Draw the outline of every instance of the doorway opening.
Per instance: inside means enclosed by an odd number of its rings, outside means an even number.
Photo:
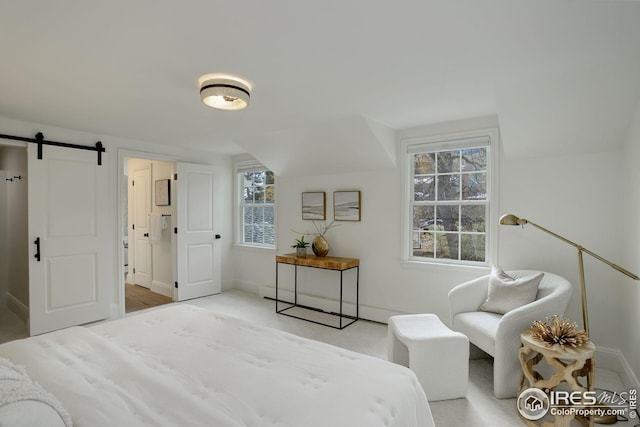
[[[121,190],[123,228],[122,251],[125,313],[174,302],[174,273],[175,247],[172,230],[175,225],[175,210],[171,198],[175,163],[167,161],[134,157],[123,157],[123,176]]]
[[[28,244],[27,160],[27,150],[22,144],[8,143],[0,143],[0,343],[28,336],[29,298],[29,256],[31,248]]]
[[[113,312],[114,317],[126,315],[126,283],[143,287],[177,302],[221,293],[221,272],[220,235],[214,229],[215,171],[212,165],[180,162],[176,159],[150,153],[125,150],[118,150],[119,179],[118,186],[119,199],[118,231],[119,277],[117,313]]]

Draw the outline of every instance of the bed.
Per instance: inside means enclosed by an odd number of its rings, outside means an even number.
[[[75,327],[0,345],[0,357],[24,368],[30,379],[59,401],[61,408],[51,410],[52,404],[43,405],[56,416],[67,411],[76,427],[91,426],[288,426],[295,427],[358,426],[425,427],[434,425],[425,394],[412,371],[399,365],[220,314],[192,305],[174,305],[88,327]],[[65,425],[53,419],[49,425]],[[31,409],[26,415],[37,416]]]

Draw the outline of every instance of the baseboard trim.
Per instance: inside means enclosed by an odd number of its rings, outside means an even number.
[[[608,347],[596,346],[596,367],[610,370],[616,372],[620,377],[623,382],[625,389],[640,389],[640,383],[636,375],[621,351],[618,349],[606,348]]]
[[[160,281],[154,280],[152,280],[150,287],[151,291],[168,297],[173,299],[174,297],[173,293],[174,287],[166,283]]]
[[[233,282],[232,288],[237,289],[248,292],[254,293],[260,295],[260,290],[261,286],[256,284],[252,282],[244,281],[239,281],[237,280]],[[269,286],[265,286],[263,287],[267,287]]]
[[[298,293],[298,304],[321,309],[330,312],[337,312],[339,309],[339,301],[305,294]],[[387,323],[390,316],[401,314],[406,314],[361,304],[359,306],[359,318],[365,320],[369,320],[382,323]],[[275,299],[275,287],[265,286],[258,287],[258,296]],[[292,291],[282,290],[278,289],[278,298],[283,301],[294,301],[294,294]],[[351,315],[355,315],[356,311],[355,304],[350,302],[343,302],[343,314]]]
[[[27,323],[29,319],[29,308],[9,292],[6,292],[6,304],[9,309],[14,313],[22,320]]]

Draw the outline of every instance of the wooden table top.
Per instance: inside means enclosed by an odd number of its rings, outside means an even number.
[[[304,266],[343,271],[344,270],[359,266],[359,259],[355,258],[348,258],[328,256],[322,257],[318,257],[314,255],[307,254],[306,257],[297,257],[295,253],[290,254],[276,255],[276,263],[281,263]]]
[[[530,331],[526,330],[521,333],[521,340],[522,344],[527,346],[535,351],[544,355],[560,359],[566,359],[571,360],[587,358],[592,358],[595,351],[595,345],[590,341],[586,344],[580,347],[572,347],[568,345],[562,347],[558,344],[550,345],[541,342],[534,339]]]

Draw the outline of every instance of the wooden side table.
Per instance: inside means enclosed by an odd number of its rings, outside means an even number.
[[[356,258],[347,258],[327,256],[325,257],[318,257],[314,255],[306,255],[306,257],[297,257],[295,253],[290,254],[280,255],[276,255],[276,313],[285,315],[314,323],[320,324],[338,329],[342,329],[350,325],[359,319],[359,267],[360,261]],[[299,266],[338,271],[340,275],[339,304],[339,313],[326,313],[338,318],[339,322],[337,326],[327,323],[313,320],[287,312],[287,311],[296,307],[318,311],[322,310],[298,304],[298,289],[297,270]],[[279,302],[287,303],[279,299],[279,281],[278,268],[279,264],[288,264],[294,266],[294,301],[285,308],[279,309]],[[356,300],[355,305],[356,313],[354,317],[343,313],[343,272],[355,268],[356,270]],[[342,322],[346,319],[350,321],[347,324]]]
[[[533,338],[530,331],[524,331],[521,335],[521,347],[519,351],[519,358],[523,372],[520,383],[520,393],[528,388],[537,388],[544,391],[556,389],[561,383],[565,383],[571,391],[593,391],[595,386],[595,345],[591,342],[577,348],[553,346],[547,346]],[[523,419],[525,424],[539,427],[568,426],[574,418],[582,424],[588,426],[594,426],[593,415],[587,419],[565,415],[561,416],[557,415],[554,421],[539,423]],[[550,367],[555,368],[555,373],[546,379],[534,368],[543,358]]]

